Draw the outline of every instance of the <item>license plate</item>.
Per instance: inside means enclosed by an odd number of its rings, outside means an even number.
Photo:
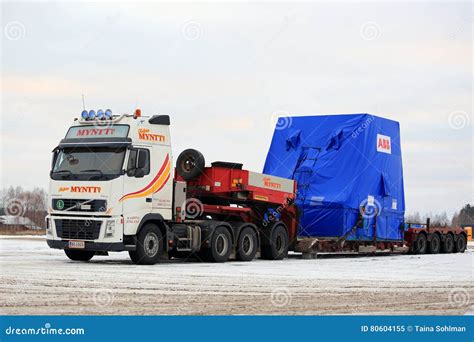
[[[68,247],[71,248],[77,249],[81,249],[85,248],[85,242],[83,241],[69,241],[68,243]]]

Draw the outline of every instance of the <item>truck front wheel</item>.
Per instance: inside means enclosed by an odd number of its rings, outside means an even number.
[[[146,224],[140,231],[137,238],[137,243],[135,251],[130,251],[129,254],[131,259],[135,264],[148,265],[153,265],[159,261],[163,252],[163,241],[162,234],[160,230],[156,225],[152,224]]]
[[[65,249],[64,251],[68,258],[75,261],[89,261],[95,254],[95,252],[93,251],[85,251],[75,250]]]

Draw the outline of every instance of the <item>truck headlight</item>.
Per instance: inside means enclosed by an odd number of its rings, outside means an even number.
[[[108,220],[106,224],[106,229],[105,234],[106,236],[110,236],[114,234],[115,228],[115,220]]]

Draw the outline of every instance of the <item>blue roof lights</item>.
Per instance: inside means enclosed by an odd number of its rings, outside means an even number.
[[[112,119],[112,111],[109,109],[105,110],[105,112],[101,109],[100,109],[96,111],[92,110],[83,110],[81,114],[81,118],[84,120],[93,120],[100,119],[98,120]]]

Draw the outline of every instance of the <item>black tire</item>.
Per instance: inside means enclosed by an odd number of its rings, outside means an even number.
[[[236,252],[236,259],[239,261],[249,261],[253,260],[257,252],[258,246],[257,247],[258,241],[257,236],[255,230],[249,227],[245,227],[240,233],[237,243]]]
[[[261,258],[269,260],[281,260],[287,257],[288,253],[288,240],[289,242],[287,231],[283,225],[276,225],[272,230],[270,238],[270,245],[261,245]]]
[[[464,253],[466,249],[467,245],[467,240],[465,235],[463,234],[459,234],[457,237],[455,244],[454,249],[456,253]]]
[[[229,231],[224,227],[217,227],[214,231],[211,239],[211,243],[210,248],[204,250],[202,254],[205,261],[214,262],[223,262],[227,261],[232,251],[232,237]]]
[[[454,239],[452,234],[447,234],[445,237],[445,239],[442,244],[442,252],[445,253],[453,253],[454,249]]]
[[[188,149],[180,153],[177,159],[176,166],[176,170],[179,176],[181,176],[184,180],[188,181],[193,179],[201,175],[204,170],[205,166],[205,160],[203,155],[199,151],[192,149]]]
[[[431,237],[431,238],[428,245],[428,250],[430,254],[437,254],[440,252],[441,248],[441,243],[440,238],[438,234],[433,234]]]
[[[135,251],[130,251],[129,254],[131,259],[135,264],[146,265],[152,265],[158,263],[163,253],[163,241],[162,234],[160,230],[156,225],[152,224],[146,224],[140,231],[137,238],[137,245]]]
[[[414,242],[414,246],[413,250],[414,254],[425,254],[427,251],[427,239],[425,234],[421,233],[422,234],[418,234]]]
[[[92,258],[95,254],[95,252],[93,251],[83,251],[77,250],[65,249],[64,251],[68,258],[75,261],[82,261],[86,262],[92,259]]]

